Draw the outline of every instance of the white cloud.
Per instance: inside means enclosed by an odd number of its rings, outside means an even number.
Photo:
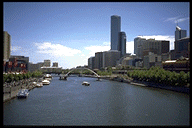
[[[49,54],[53,56],[57,56],[55,57],[62,56],[73,56],[77,54],[80,54],[81,52],[80,50],[71,48],[69,47],[63,46],[65,45],[57,44],[53,44],[49,42],[45,42],[41,43],[35,43],[35,46],[37,46],[38,52],[37,50],[38,53]]]
[[[15,52],[20,50],[23,49],[19,46],[11,46],[11,52]]]
[[[176,23],[179,22],[177,23],[182,22],[186,20],[189,20],[189,17],[184,17],[186,18],[181,18],[176,20],[175,23]]]
[[[175,36],[171,35],[153,35],[149,36],[137,36],[140,37],[148,39],[153,38],[151,39],[160,40],[166,40],[170,41],[170,50],[174,49],[174,46]]]
[[[104,42],[103,45],[94,45],[83,48],[86,50],[88,50],[89,53],[87,54],[90,56],[94,56],[96,52],[99,52],[106,51],[110,50],[110,43],[106,42]]]
[[[166,22],[170,22],[168,21],[175,23],[184,22],[182,21],[189,20],[189,17],[179,18],[181,16],[176,16],[178,17],[172,17],[168,18],[165,20],[163,21]]]

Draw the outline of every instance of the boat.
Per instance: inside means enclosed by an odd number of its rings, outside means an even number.
[[[29,93],[28,89],[22,89],[17,93],[17,97],[20,98],[27,98],[27,97]]]
[[[37,82],[36,87],[43,87],[43,83],[41,82]]]
[[[49,85],[50,83],[50,81],[46,79],[42,81],[42,84],[45,85]]]
[[[50,74],[46,74],[46,76],[45,74],[43,78],[48,80],[51,81],[52,80],[52,76]]]
[[[84,81],[82,84],[82,85],[89,86],[91,84],[88,82]]]

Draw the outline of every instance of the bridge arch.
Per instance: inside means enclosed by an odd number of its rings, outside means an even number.
[[[90,71],[96,75],[98,77],[100,77],[97,73],[92,70],[88,68],[74,68],[70,70],[65,76],[68,76],[69,74],[70,73],[76,69],[86,69]]]

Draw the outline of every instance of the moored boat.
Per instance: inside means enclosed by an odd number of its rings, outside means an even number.
[[[51,81],[52,80],[52,76],[50,74],[46,74],[46,76],[45,74],[43,78],[48,80]]]
[[[42,81],[42,84],[45,85],[49,85],[50,83],[51,82],[46,79]]]
[[[43,87],[43,83],[41,82],[37,82],[36,87]]]
[[[22,89],[17,93],[17,97],[20,98],[26,98],[27,97],[29,93],[28,89]]]

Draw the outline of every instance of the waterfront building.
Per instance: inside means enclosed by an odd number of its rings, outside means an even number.
[[[117,15],[113,15],[112,17],[111,15],[111,50],[118,50],[118,47],[120,39],[120,35],[119,34],[121,30],[121,17]]]
[[[134,39],[134,54],[138,55],[137,56],[137,57],[142,58],[143,56],[143,45],[145,41],[146,43],[146,39],[145,38],[137,37]]]
[[[110,51],[99,52],[95,53],[95,68],[98,69],[104,69],[104,68],[109,66],[111,67],[115,67],[117,62],[120,58],[120,51],[116,50],[108,50]]]
[[[117,62],[120,58],[120,51],[116,50],[111,50],[103,52],[104,56],[103,54],[104,58],[103,56],[104,61],[103,59],[104,64],[103,67],[110,67],[108,66],[113,67],[115,67]]]
[[[44,73],[48,73],[49,74],[54,73],[58,73],[58,74],[62,73],[62,67],[41,67],[41,71]]]
[[[58,67],[58,62],[53,62],[52,68],[53,67]]]
[[[50,67],[51,65],[51,60],[44,60],[44,67]]]
[[[187,31],[186,30],[182,30],[179,26],[176,26],[175,37],[175,41],[176,41],[187,36]]]
[[[119,44],[118,48],[119,46],[118,51],[120,51],[120,53],[121,57],[125,55],[126,53],[126,36],[125,32],[120,32],[120,39]]]
[[[7,33],[9,32],[3,31],[3,61],[5,61],[5,62],[9,60],[10,56],[10,54],[11,48],[10,50],[11,42],[11,36]]]
[[[92,57],[88,58],[88,68],[93,69],[95,68],[95,57]]]
[[[24,70],[28,71],[29,69],[29,57],[21,56],[11,55],[9,59],[8,66],[8,70],[5,71],[14,71],[12,72],[16,71],[20,71]]]
[[[29,65],[29,71],[32,72],[39,70],[41,70],[41,66],[42,68],[44,64],[44,62],[39,62],[36,64],[34,64],[30,62]]]
[[[185,58],[183,59],[171,60],[163,61],[162,64],[163,68],[166,70],[178,72],[184,71],[185,72],[189,72],[190,70],[190,63],[189,58]]]
[[[157,66],[162,67],[161,63],[162,61],[161,55],[158,55],[151,52],[149,52],[148,55],[144,56],[143,61],[143,66],[148,69],[153,66]]]
[[[147,55],[148,55],[149,52],[153,52],[155,54],[160,55],[164,53],[168,53],[169,51],[169,41],[163,40],[147,39],[139,37],[136,37],[134,40],[134,53],[138,56],[136,57],[142,58]]]
[[[103,57],[104,59],[103,55],[104,56],[103,52],[96,52],[95,55],[95,68],[98,69],[104,68],[104,62],[103,59],[104,61]]]
[[[189,52],[190,46],[189,48],[190,44],[190,38],[189,37],[185,37],[180,39],[179,39],[174,42],[175,44],[175,57],[172,59],[178,59],[183,56],[183,57],[188,58],[189,58]]]
[[[155,54],[160,55],[164,53],[168,53],[169,51],[169,41],[161,40],[149,39],[145,41],[143,45],[143,56],[148,55],[149,52],[153,52]]]

